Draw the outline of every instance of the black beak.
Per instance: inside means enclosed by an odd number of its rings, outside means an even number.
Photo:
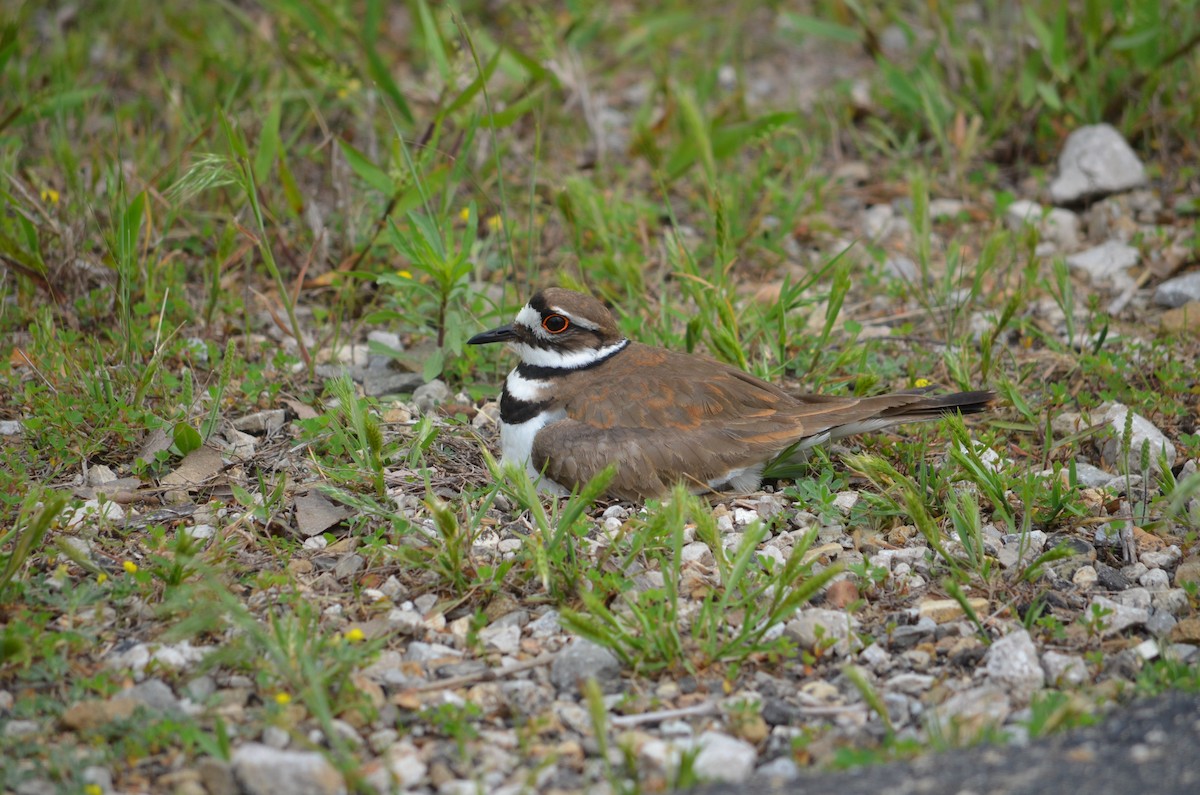
[[[507,324],[478,334],[467,340],[467,344],[473,345],[486,344],[508,341],[517,338],[511,324]]]

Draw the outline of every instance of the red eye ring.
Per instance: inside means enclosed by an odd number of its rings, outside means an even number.
[[[560,314],[551,314],[544,318],[542,322],[542,327],[548,332],[552,334],[559,334],[567,330],[570,326],[570,322],[568,318]]]

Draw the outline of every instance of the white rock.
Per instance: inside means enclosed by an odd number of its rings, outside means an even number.
[[[1159,285],[1155,291],[1153,299],[1155,303],[1161,306],[1172,308],[1182,306],[1191,301],[1200,301],[1200,270],[1170,279]]]
[[[834,496],[833,505],[841,511],[847,513],[856,506],[860,499],[860,493],[856,491],[843,491]]]
[[[1150,616],[1148,609],[1121,604],[1102,596],[1094,596],[1090,605],[1085,611],[1084,617],[1090,620],[1096,608],[1109,612],[1099,619],[1104,628],[1102,632],[1103,636],[1111,636],[1131,627],[1144,625]]]
[[[808,608],[799,612],[795,618],[787,623],[785,629],[787,636],[794,638],[805,650],[813,650],[819,647],[828,649],[841,656],[849,654],[857,643],[854,633],[859,623],[857,619],[844,611],[821,608]]]
[[[1145,171],[1139,159],[1117,130],[1107,123],[1078,128],[1068,137],[1059,159],[1059,176],[1050,184],[1050,194],[1054,203],[1068,203],[1087,198],[1105,195],[1144,185],[1146,181]]]
[[[234,775],[245,795],[278,795],[285,792],[291,795],[339,795],[346,792],[345,784],[341,776],[320,753],[278,750],[265,745],[250,743],[235,749],[232,756],[232,766]]]
[[[404,740],[390,747],[385,755],[385,763],[392,774],[396,779],[396,784],[402,789],[416,788],[424,779],[427,771],[427,765],[422,759],[419,750],[409,740]]]
[[[1140,254],[1137,248],[1115,240],[1110,240],[1098,246],[1066,257],[1066,262],[1071,268],[1084,273],[1094,285],[1107,286],[1117,291],[1121,291],[1134,286],[1135,282],[1127,271],[1140,261]]]
[[[115,502],[105,501],[102,505],[97,499],[90,499],[74,511],[66,523],[66,527],[75,527],[88,520],[95,520],[99,522],[118,522],[124,520],[126,514],[123,508]]]
[[[1147,419],[1133,413],[1131,442],[1128,461],[1129,469],[1135,473],[1140,470],[1142,442],[1149,443],[1150,467],[1151,472],[1157,472],[1160,451],[1165,453],[1168,466],[1173,466],[1176,459],[1176,449],[1163,433]],[[1130,410],[1122,404],[1113,402],[1101,405],[1102,414],[1099,420],[1108,425],[1112,431],[1102,445],[1102,454],[1106,462],[1110,462],[1124,472],[1126,465],[1125,458],[1121,443],[1127,414]]]
[[[1037,650],[1027,630],[1021,629],[1011,632],[993,643],[986,652],[986,673],[990,680],[1006,688],[1018,704],[1023,705],[1028,703],[1033,694],[1045,685],[1045,673],[1038,658]]]
[[[503,654],[516,654],[519,649],[521,631],[519,626],[514,625],[495,627],[489,626],[479,631],[479,639],[488,651],[497,651]]]
[[[448,386],[438,378],[417,388],[413,393],[413,402],[422,413],[427,414],[433,411],[436,407],[445,403],[450,399],[451,393]]]
[[[735,783],[743,781],[752,774],[757,757],[757,753],[754,746],[744,741],[715,731],[705,731],[696,741],[699,751],[694,761],[694,771],[704,779]]]
[[[1053,686],[1070,685],[1079,685],[1085,682],[1088,677],[1087,667],[1083,658],[1076,655],[1065,654],[1055,651],[1047,651],[1042,658],[1042,663],[1048,683]]]

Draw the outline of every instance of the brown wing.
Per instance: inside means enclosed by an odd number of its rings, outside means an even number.
[[[569,487],[581,485],[615,460],[619,472],[607,491],[614,496],[629,499],[661,495],[677,481],[700,487],[737,469],[763,464],[803,438],[828,436],[834,438],[900,422],[933,418],[964,404],[916,391],[862,398],[819,396],[794,397],[775,386],[729,366],[714,361],[633,343],[620,357],[623,361],[592,368],[586,380],[570,375],[559,380],[559,395],[568,417],[539,431],[532,450],[532,464],[553,480]],[[641,398],[636,400],[632,388],[628,400],[595,400],[596,380],[619,393],[622,379],[636,377]],[[988,393],[965,393],[974,398]],[[662,417],[672,418],[665,426]]]

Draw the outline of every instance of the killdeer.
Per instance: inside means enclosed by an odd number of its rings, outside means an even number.
[[[794,395],[742,371],[708,358],[640,344],[623,337],[611,312],[596,298],[566,289],[552,288],[536,293],[518,313],[514,322],[473,336],[467,344],[508,343],[521,361],[507,376],[500,402],[500,433],[503,462],[523,463],[544,490],[560,494],[582,485],[614,461],[618,470],[606,493],[615,498],[633,500],[662,495],[676,483],[685,481],[694,491],[756,491],[766,464],[790,448],[797,452],[828,441],[905,422],[929,420],[951,412],[973,413],[985,410],[995,394],[983,390],[936,396],[920,390],[865,397]]]

